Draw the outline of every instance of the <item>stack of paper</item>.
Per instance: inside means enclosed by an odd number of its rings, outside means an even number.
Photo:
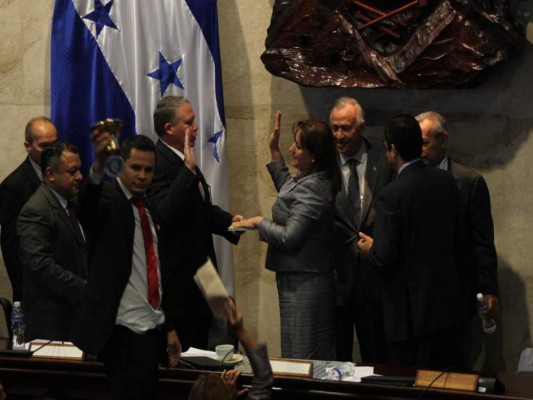
[[[224,317],[224,308],[229,296],[219,276],[210,259],[208,259],[206,263],[201,267],[198,270],[194,277],[196,283],[200,289],[209,305],[213,314],[219,318]]]

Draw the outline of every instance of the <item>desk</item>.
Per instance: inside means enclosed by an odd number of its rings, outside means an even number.
[[[0,359],[0,378],[6,390],[9,400],[20,399],[31,399],[43,395],[51,388],[58,387],[63,389],[69,399],[107,399],[107,384],[102,364],[96,362],[62,361],[39,359],[19,359],[6,357]],[[313,399],[381,399],[385,400],[416,399],[424,389],[405,387],[394,387],[344,382],[332,382],[319,380],[278,377],[274,381],[273,399]],[[498,374],[498,377],[508,390],[505,396],[452,391],[432,390],[425,394],[424,399],[473,400],[533,399],[533,375]],[[163,399],[186,399],[191,387],[201,371],[174,369],[160,369],[159,374],[160,387]],[[410,369],[402,369],[386,366],[375,366],[375,372],[381,374],[410,376],[414,371]],[[249,374],[241,378],[242,384],[249,385],[252,378]]]

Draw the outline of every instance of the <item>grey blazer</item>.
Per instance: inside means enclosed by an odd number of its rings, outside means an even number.
[[[259,225],[260,240],[267,242],[269,245],[267,253],[266,268],[278,272],[300,272],[323,273],[334,271],[334,263],[330,242],[334,224],[334,206],[332,193],[332,184],[324,172],[313,173],[300,179],[291,178],[283,158],[267,165],[278,193],[278,197],[272,209],[273,220],[264,219]]]
[[[66,211],[47,185],[43,183],[22,209],[18,220],[17,229],[20,241],[21,262],[24,272],[24,301],[23,305],[26,325],[25,340],[36,339],[71,340],[70,334],[75,311],[79,301],[87,274],[87,258],[86,245],[80,231],[76,231],[70,221]]]

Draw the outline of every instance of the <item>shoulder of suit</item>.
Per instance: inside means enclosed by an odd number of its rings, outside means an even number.
[[[156,143],[156,170],[161,168],[165,168],[167,166],[176,166],[180,167],[183,165],[185,165],[182,159],[172,150],[160,140]]]
[[[25,208],[34,209],[41,209],[39,208],[49,209],[51,205],[54,209],[59,202],[55,196],[51,191],[45,184],[41,184],[25,204],[22,209],[27,209]]]
[[[123,199],[127,201],[126,195],[125,194],[117,180],[118,179],[114,179],[110,181],[103,182],[102,191],[102,195],[106,198],[116,198]]]
[[[482,177],[481,175],[472,169],[465,166],[451,159],[450,160],[450,171],[453,176],[457,179],[474,179]]]
[[[29,178],[28,174],[34,174],[37,179],[37,175],[33,169],[33,168],[29,162],[27,157],[22,163],[5,178],[2,182],[2,186],[8,185],[9,186],[29,186],[32,184],[32,180],[28,179]]]
[[[332,183],[330,179],[328,179],[326,173],[323,171],[311,174],[302,179],[296,186],[295,190],[308,193],[313,193],[321,197],[328,197],[331,193],[332,187]]]

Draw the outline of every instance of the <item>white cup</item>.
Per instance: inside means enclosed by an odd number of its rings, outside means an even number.
[[[233,358],[234,350],[234,346],[230,344],[222,344],[215,347],[216,355],[217,359],[221,361],[229,361]]]

